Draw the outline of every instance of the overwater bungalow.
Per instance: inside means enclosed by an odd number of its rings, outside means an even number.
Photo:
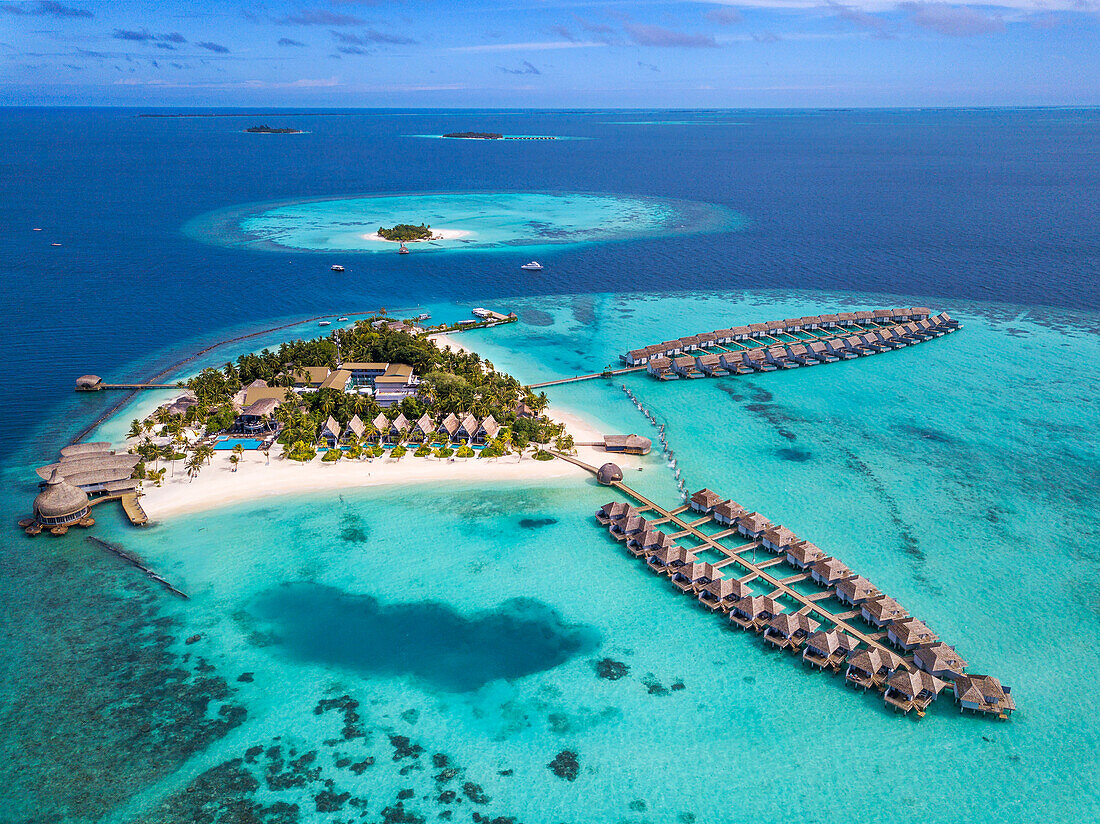
[[[679,567],[689,563],[695,563],[698,559],[691,551],[684,547],[674,545],[672,546],[664,547],[646,557],[646,563],[648,568],[655,573],[672,575]]]
[[[814,632],[820,627],[820,623],[801,613],[783,613],[776,615],[767,622],[764,632],[764,640],[778,648],[795,650],[799,649],[809,635]]]
[[[836,359],[846,360],[858,358],[863,352],[851,349],[843,339],[837,338],[833,338],[823,342],[827,352]]]
[[[683,355],[674,359],[672,363],[673,370],[682,377],[693,379],[702,376],[696,365],[695,357],[691,355]]]
[[[854,575],[840,581],[836,584],[835,597],[842,603],[853,605],[858,605],[872,598],[876,598],[882,595],[881,591],[867,579],[859,575]]]
[[[326,443],[329,448],[334,448],[338,445],[342,429],[339,423],[330,415],[322,427],[320,435],[321,439]]]
[[[732,341],[743,341],[752,337],[753,335],[752,329],[746,325],[734,327],[729,330],[732,336]]]
[[[674,540],[666,533],[651,528],[630,536],[627,540],[627,549],[636,557],[643,557],[654,553],[663,548],[675,546]]]
[[[704,514],[710,514],[715,506],[722,502],[723,499],[716,493],[706,488],[704,488],[694,493],[689,500],[689,505],[692,510]]]
[[[839,327],[849,327],[855,324],[857,318],[856,313],[850,312],[845,313],[837,313],[838,323]]]
[[[857,336],[867,350],[873,353],[880,353],[889,350],[891,347],[883,343],[878,340],[875,333],[871,332]]]
[[[742,365],[752,371],[759,372],[773,372],[778,370],[778,366],[767,361],[765,352],[761,349],[753,349],[741,353]]]
[[[407,418],[400,412],[395,419],[390,424],[388,431],[388,436],[392,442],[399,443],[404,440],[411,426]]]
[[[887,638],[897,646],[908,651],[923,645],[930,645],[936,643],[939,639],[933,631],[917,618],[911,617],[892,622],[887,626]]]
[[[888,324],[891,320],[893,314],[891,310],[882,309],[878,309],[872,311],[872,320],[878,324]]]
[[[747,365],[743,357],[743,352],[739,350],[718,354],[719,362],[728,373],[732,374],[741,375],[750,373],[754,371],[752,367]]]
[[[846,351],[854,353],[858,356],[863,356],[875,354],[877,349],[868,345],[858,336],[853,335],[844,338],[843,344]]]
[[[366,425],[361,419],[358,414],[354,414],[342,435],[344,442],[350,442],[353,438],[357,441],[362,441],[366,431]]]
[[[55,468],[33,502],[33,520],[20,522],[27,534],[34,535],[48,529],[53,535],[62,535],[72,526],[90,527],[95,523],[90,514],[91,502],[87,493],[66,480],[59,470]]]
[[[906,341],[902,340],[900,335],[895,332],[893,327],[882,330],[877,330],[875,334],[882,343],[895,349],[903,348],[907,345]]]
[[[788,369],[797,368],[801,365],[795,359],[789,358],[785,349],[781,346],[774,346],[765,349],[765,358],[767,362],[781,369]]]
[[[412,435],[413,439],[421,442],[426,441],[432,438],[436,432],[436,425],[434,420],[429,414],[425,413],[416,421],[412,428]]]
[[[681,338],[680,340],[681,350],[685,353],[694,352],[701,348],[704,344],[704,337],[701,335],[694,335]]]
[[[624,541],[635,535],[639,535],[648,528],[648,521],[638,513],[630,516],[613,521],[609,527],[610,534],[617,540]]]
[[[461,425],[461,421],[453,413],[450,413],[441,421],[435,434],[444,442],[450,442],[455,440],[455,437]]]
[[[495,420],[493,416],[489,415],[481,421],[475,434],[474,442],[482,444],[487,443],[496,437],[500,430],[500,426]]]
[[[765,321],[765,334],[769,336],[775,336],[781,334],[785,329],[785,322],[779,320]]]
[[[816,631],[807,636],[803,656],[803,661],[819,669],[831,668],[835,673],[840,667],[857,645],[858,641],[847,634],[836,629]]]
[[[467,414],[462,420],[455,433],[454,439],[459,442],[469,442],[474,440],[479,430],[480,425],[478,419],[471,414]]]
[[[642,365],[648,362],[649,358],[649,353],[647,349],[630,350],[625,355],[621,355],[620,359],[625,365],[632,366]]]
[[[649,359],[647,366],[647,373],[662,380],[671,380],[678,379],[679,375],[673,372],[671,359],[663,355]]]
[[[701,348],[706,348],[714,346],[718,341],[718,334],[715,330],[711,332],[704,332],[696,336],[698,343]]]
[[[935,336],[920,327],[917,322],[910,322],[901,327],[902,332],[906,339],[917,343],[925,341]]]
[[[776,554],[785,554],[788,548],[801,541],[796,535],[784,526],[778,525],[772,525],[769,529],[765,530],[760,537],[762,547],[767,550]]]
[[[749,513],[743,507],[731,500],[727,500],[719,503],[714,506],[711,511],[711,515],[716,522],[728,526],[735,526],[738,518]]]
[[[822,586],[834,586],[844,579],[849,577],[853,574],[847,565],[838,559],[829,557],[825,557],[814,563],[811,567],[811,579]]]
[[[847,658],[846,682],[851,685],[858,686],[865,689],[882,687],[893,673],[905,665],[901,657],[889,651],[876,648],[854,650]]]
[[[860,605],[860,613],[863,620],[871,625],[881,628],[895,621],[909,617],[908,611],[892,598],[884,595],[863,601]]]
[[[934,321],[928,320],[917,321],[917,328],[930,337],[939,337],[946,334],[946,329],[938,327]]]
[[[824,552],[815,545],[808,541],[802,540],[788,546],[786,552],[786,562],[793,567],[803,570],[807,569],[826,557]]]
[[[808,366],[817,365],[818,359],[811,354],[805,345],[801,344],[785,347],[785,351],[788,358],[795,361],[801,366]]]
[[[671,575],[672,582],[683,592],[698,593],[700,589],[709,584],[722,578],[722,572],[710,563],[697,561],[682,565],[673,571]]]
[[[945,681],[922,671],[898,670],[887,680],[884,698],[886,704],[907,713],[911,710],[916,710],[921,717],[929,705],[947,685]]]
[[[1010,687],[1002,685],[998,679],[989,675],[967,674],[957,678],[953,685],[954,694],[961,711],[969,710],[975,712],[997,715],[1000,719],[1006,719],[1016,709]]]
[[[953,647],[941,642],[931,644],[918,647],[913,654],[914,664],[920,669],[932,675],[949,680],[955,680],[964,674],[967,663],[957,652]]]
[[[762,323],[748,325],[749,333],[749,337],[756,338],[760,337],[762,335],[766,334],[767,329],[767,325]]]
[[[623,518],[638,514],[636,508],[626,502],[618,501],[614,501],[602,506],[595,514],[596,519],[602,526],[609,526],[613,521],[617,521]]]
[[[957,321],[953,319],[945,312],[943,312],[933,318],[938,326],[946,327],[952,331],[960,327],[961,324]],[[927,318],[928,310],[924,310],[926,316]]]
[[[762,514],[755,512],[751,512],[742,516],[737,519],[737,526],[738,532],[746,537],[754,539],[760,539],[766,531],[773,526]]]
[[[785,332],[801,331],[803,327],[802,318],[789,318],[783,320],[783,328]]]
[[[707,376],[716,377],[721,377],[729,375],[729,370],[724,367],[718,354],[712,353],[703,355],[696,356],[695,360],[697,369]]]
[[[731,621],[744,629],[759,630],[765,623],[783,611],[783,607],[774,599],[768,596],[760,595],[748,595],[732,603],[729,613]]]
[[[752,594],[752,590],[745,584],[734,578],[719,578],[707,584],[698,591],[698,598],[701,603],[713,610],[727,612],[732,608],[734,602]]]

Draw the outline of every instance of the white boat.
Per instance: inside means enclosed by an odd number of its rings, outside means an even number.
[[[323,327],[326,326],[331,325],[331,321],[327,320],[321,320],[323,321],[319,321],[318,325]]]
[[[417,320],[420,321],[428,320],[431,318],[431,314],[427,312],[423,312],[417,316]]]
[[[408,248],[406,247],[405,243],[401,243],[399,247],[398,254],[409,254],[410,252]]]
[[[338,317],[338,322],[346,322],[350,319],[347,317],[340,317],[339,319]]]
[[[485,319],[491,317],[492,313],[491,311],[481,307],[477,307],[472,310],[472,314],[479,318]]]
[[[532,261],[526,264],[525,264],[520,267],[522,270],[535,271],[541,271],[544,267],[536,261]]]
[[[346,270],[343,265],[335,264],[330,267],[332,271],[337,272],[342,272]]]

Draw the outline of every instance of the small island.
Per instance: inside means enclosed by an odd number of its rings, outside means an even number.
[[[391,228],[378,227],[378,236],[386,240],[400,242],[405,242],[434,239],[429,225],[422,224],[418,226],[409,224],[398,224]]]
[[[245,133],[272,134],[303,134],[301,130],[290,128],[278,128],[270,127],[266,125],[253,126],[246,129]]]
[[[442,135],[445,138],[481,139],[495,140],[504,138],[501,133],[478,132],[456,132]]]

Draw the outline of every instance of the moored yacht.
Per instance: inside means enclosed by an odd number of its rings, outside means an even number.
[[[330,267],[332,271],[337,272],[345,272],[345,267],[339,264],[335,264]]]
[[[534,271],[541,271],[544,267],[536,261],[532,261],[519,267],[523,270]]]

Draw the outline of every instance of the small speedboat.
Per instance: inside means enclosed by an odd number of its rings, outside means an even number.
[[[36,232],[40,232],[44,230],[41,228],[36,227],[32,229],[32,230]]]
[[[324,327],[330,325],[331,325],[331,321],[327,320],[323,320],[319,321],[318,325]]]
[[[344,266],[337,264],[335,264],[330,267],[332,271],[337,272],[344,272],[345,270]]]
[[[50,245],[54,247],[58,247],[62,246],[62,244],[58,242],[55,242]]]
[[[532,261],[519,267],[523,270],[532,271],[541,271],[544,267],[536,261]]]
[[[350,319],[347,316],[338,318],[338,322],[346,322]]]
[[[406,245],[402,242],[399,247],[398,254],[409,254],[410,252]]]

